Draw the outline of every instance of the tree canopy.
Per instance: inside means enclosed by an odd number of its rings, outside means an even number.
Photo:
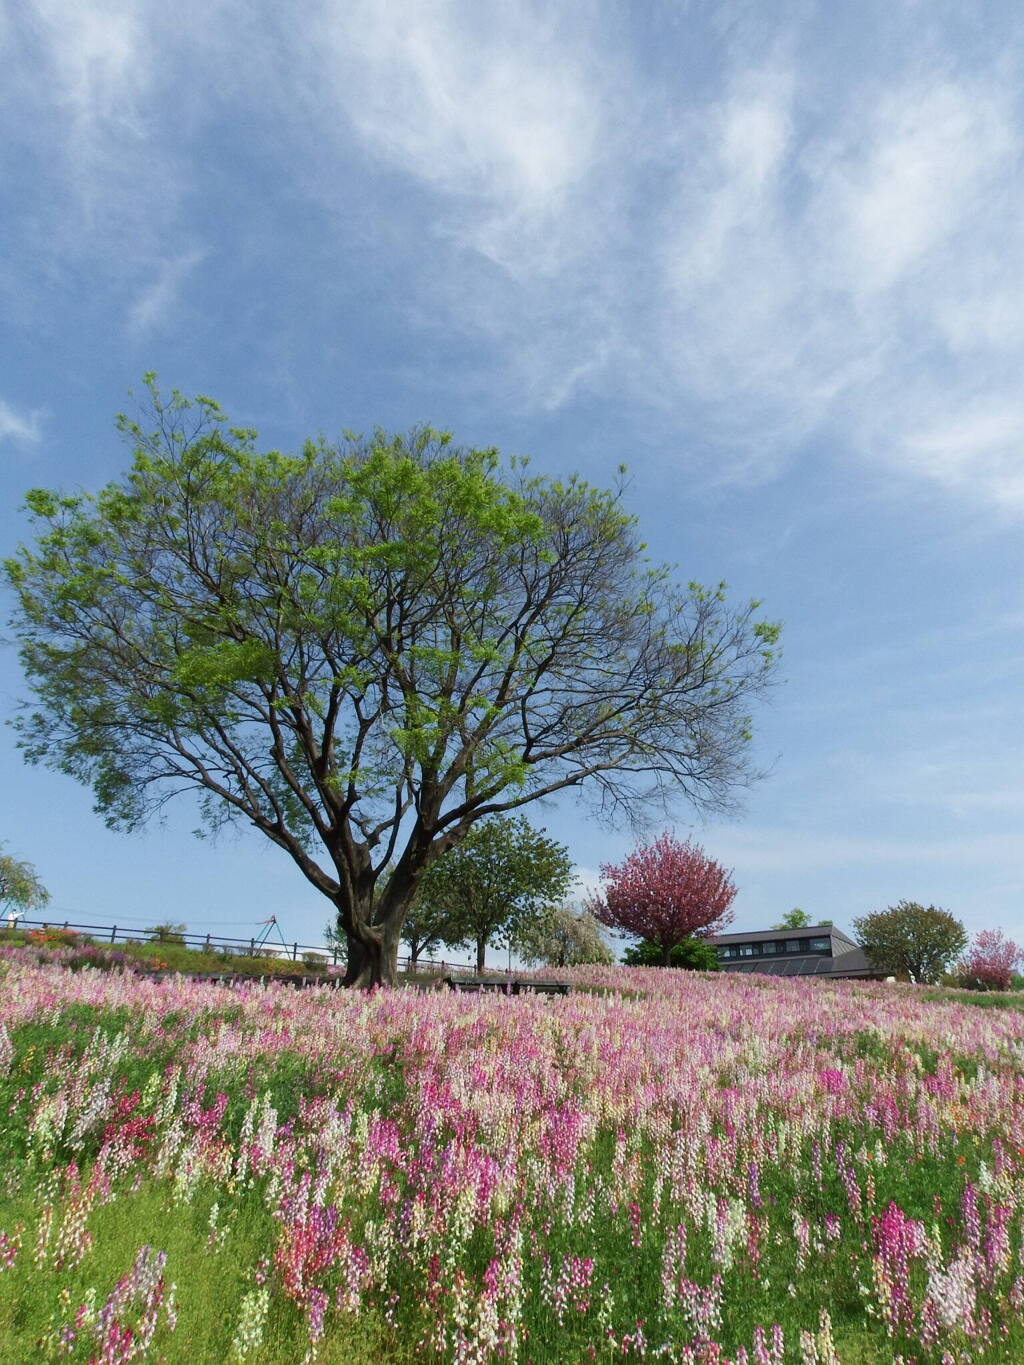
[[[149,376],[149,411],[117,425],[135,454],[128,473],[94,495],[35,490],[26,497],[37,538],[4,564],[16,601],[12,622],[34,700],[17,720],[24,753],[91,786],[97,809],[112,828],[134,829],[181,792],[197,793],[205,828],[240,820],[280,846],[335,908],[348,948],[350,982],[393,981],[402,921],[431,862],[461,841],[476,821],[578,786],[609,816],[635,820],[651,807],[686,799],[701,808],[723,808],[749,776],[750,702],[772,681],[779,627],[758,617],[758,603],[730,607],[722,587],[676,586],[668,569],[648,563],[619,490],[539,477],[491,449],[468,449],[431,430],[307,442],[297,454],[257,451],[255,431],[231,426],[213,399],[161,395]]]
[[[702,936],[721,930],[731,919],[730,906],[737,892],[729,871],[706,855],[700,846],[664,833],[652,844],[635,849],[620,865],[606,864],[600,867],[605,886],[586,901],[587,907],[601,923],[658,946],[664,966],[670,965],[672,949],[692,935]]]
[[[812,922],[811,917],[802,908],[795,907],[785,914],[780,922],[772,926],[775,929],[783,930],[788,929],[796,930],[810,926]]]
[[[946,910],[901,899],[896,906],[853,920],[853,927],[866,956],[876,969],[907,977],[915,983],[932,983],[938,981],[948,966],[966,948],[968,936],[962,923]]]
[[[442,925],[440,940],[453,947],[469,944],[475,946],[477,971],[484,970],[487,945],[508,947],[524,933],[531,921],[538,919],[566,894],[572,880],[572,864],[567,848],[532,828],[524,817],[493,817],[474,826],[459,843],[432,863],[420,882],[411,913],[434,925]]]

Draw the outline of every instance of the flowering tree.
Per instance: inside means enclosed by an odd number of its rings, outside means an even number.
[[[701,847],[665,833],[651,845],[634,850],[621,865],[605,864],[600,867],[605,888],[587,900],[587,907],[601,923],[658,946],[665,967],[671,964],[672,949],[690,935],[702,937],[720,930],[733,918],[729,909],[737,891],[729,871],[707,856]]]
[[[976,935],[967,953],[958,965],[957,975],[964,984],[975,989],[1005,990],[1010,988],[1015,971],[1024,959],[1024,948],[1004,936],[1002,930],[985,930]]]

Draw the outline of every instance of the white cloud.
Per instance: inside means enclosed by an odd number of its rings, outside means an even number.
[[[5,400],[0,397],[0,441],[10,441],[26,444],[36,444],[41,440],[43,413],[38,410],[27,413],[21,412]]]

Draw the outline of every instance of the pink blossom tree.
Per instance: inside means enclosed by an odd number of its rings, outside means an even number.
[[[602,890],[587,899],[587,908],[601,923],[660,947],[664,966],[669,966],[673,948],[690,936],[703,937],[722,929],[732,918],[730,907],[737,892],[729,871],[706,855],[700,846],[664,833],[653,844],[636,849],[620,865],[602,864],[600,871],[605,884]]]
[[[958,975],[964,984],[976,989],[988,989],[1005,990],[1011,986],[1013,976],[1017,968],[1024,960],[1024,948],[1006,937],[1001,930],[984,930],[976,935],[968,951],[958,966]]]

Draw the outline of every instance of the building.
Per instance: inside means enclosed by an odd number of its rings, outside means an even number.
[[[753,972],[778,976],[812,976],[834,979],[878,979],[884,975],[871,968],[861,948],[840,930],[830,925],[820,925],[794,930],[771,930],[710,936],[708,940],[718,951],[721,970],[728,972]]]

